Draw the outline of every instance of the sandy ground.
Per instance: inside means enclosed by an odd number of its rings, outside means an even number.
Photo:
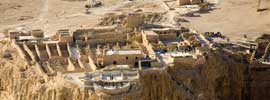
[[[85,9],[84,7],[87,2],[85,1],[76,1],[50,0],[0,0],[0,32],[5,29],[9,28],[20,27],[27,27],[33,29],[42,29],[48,34],[52,34],[60,29],[69,29],[73,30],[79,28],[86,28],[96,26],[100,20],[106,13],[115,12],[127,12],[134,11],[138,9],[142,9],[146,12],[169,12],[164,15],[170,18],[173,13],[169,11],[161,0],[135,0],[131,1],[127,0],[103,0],[104,6],[97,8],[90,9],[91,14],[85,14]],[[216,32],[218,31],[236,40],[243,37],[243,34],[247,34],[248,37],[256,37],[263,33],[270,33],[270,12],[268,11],[263,12],[259,13],[255,11],[257,6],[256,0],[210,0],[213,2],[219,1],[219,3],[215,9],[207,13],[201,13],[199,17],[183,17],[189,21],[188,23],[180,23],[185,26],[189,26],[196,29],[200,32],[212,31]]]
[[[75,2],[71,2],[58,0],[3,0],[9,2],[12,1],[22,1],[20,2],[11,2],[11,4],[16,5],[21,5],[21,7],[17,9],[8,9],[3,12],[8,12],[6,13],[1,13],[0,16],[4,18],[5,19],[0,19],[0,29],[19,27],[27,27],[33,29],[43,29],[47,34],[51,34],[52,33],[57,31],[55,30],[63,29],[72,28],[70,29],[78,28],[85,24],[86,25],[90,25],[95,24],[93,18],[95,18],[99,16],[89,15],[81,16],[79,15],[85,11],[84,7],[85,3],[86,2],[79,1]],[[32,17],[31,19],[21,20],[17,20],[22,16],[26,16],[25,14],[26,12],[30,12],[26,15]],[[4,1],[2,0],[1,0],[1,9],[4,8],[8,8],[11,6],[8,4],[2,3]],[[12,12],[14,16],[9,16]],[[30,4],[24,2],[31,2]]]
[[[185,25],[195,28],[202,32],[212,31],[217,32],[219,31],[233,39],[238,40],[236,39],[243,38],[244,33],[245,34],[249,37],[253,37],[255,38],[261,34],[264,33],[270,33],[270,13],[269,11],[261,12],[256,12],[257,8],[256,10],[257,5],[256,0],[226,0],[222,1],[217,5],[217,9],[214,10],[204,14],[200,14],[201,16],[202,17],[190,18],[191,17],[187,18],[190,22],[191,23],[185,23]]]
[[[18,27],[24,27],[32,29],[42,29],[48,34],[52,34],[60,29],[70,29],[72,30],[80,28],[86,28],[96,26],[100,20],[106,13],[115,12],[125,12],[136,11],[133,9],[139,9],[143,7],[141,6],[147,5],[151,7],[146,7],[145,11],[154,11],[150,8],[157,8],[156,11],[160,11],[164,10],[163,7],[158,7],[159,4],[152,1],[146,1],[142,2],[138,1],[120,0],[103,0],[104,6],[97,8],[93,8],[89,10],[91,14],[85,14],[86,9],[84,8],[87,1],[75,1],[69,2],[71,1],[55,0],[11,0],[13,1],[7,0],[1,0],[0,3],[0,32],[6,29],[10,29]],[[23,16],[31,17],[24,20],[19,20]],[[14,6],[17,7],[18,8],[14,8]],[[25,3],[30,2],[32,3]]]

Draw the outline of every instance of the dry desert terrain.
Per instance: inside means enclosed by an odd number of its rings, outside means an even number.
[[[84,8],[87,1],[83,0],[0,0],[0,30],[16,28],[17,27],[26,27],[32,29],[43,29],[47,34],[51,34],[60,29],[68,29],[85,28],[95,26],[106,13],[117,12],[125,12],[134,11],[138,9],[144,9],[145,12],[168,12],[163,16],[170,16],[171,14],[169,10],[164,7],[163,0],[135,0],[131,1],[125,0],[102,0],[104,6],[97,8],[90,9],[91,14],[85,14],[86,9]],[[245,34],[249,37],[256,37],[263,33],[270,33],[270,11],[257,12],[256,9],[258,4],[256,0],[210,0],[208,1],[214,2],[218,2],[216,6],[212,11],[201,13],[199,17],[182,17],[190,22],[179,23],[182,25],[192,27],[196,29],[200,32],[205,32],[210,31],[217,32],[221,32],[231,38],[236,40],[243,37],[243,34]]]

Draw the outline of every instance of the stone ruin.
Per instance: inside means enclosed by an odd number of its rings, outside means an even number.
[[[195,58],[200,55],[203,55],[203,52],[207,52],[200,49],[202,48],[199,40],[196,35],[197,34],[192,33],[188,33],[191,31],[184,29],[186,28],[180,29],[168,29],[164,28],[166,29],[154,29],[150,31],[142,31],[142,41],[144,45],[145,45],[149,52],[149,56],[152,58],[157,58],[155,54],[159,54],[165,57],[165,58],[172,59],[171,61],[167,61],[171,63],[173,62],[173,58],[177,57],[181,57],[192,56]]]
[[[150,12],[148,13],[144,12],[144,13],[139,12],[136,12],[132,13],[110,13],[105,16],[100,23],[101,26],[105,26],[118,25],[127,28],[137,28],[138,26],[142,26],[142,24],[149,23],[157,23],[161,21],[163,17],[162,18],[163,13],[154,13]]]
[[[112,95],[126,93],[133,89],[132,85],[134,85],[138,84],[139,78],[139,72],[135,70],[121,70],[123,71],[115,70],[104,70],[101,72],[85,73],[85,77],[82,77],[82,79],[86,79],[84,81],[85,86],[93,86],[95,91],[98,93],[104,93]]]
[[[199,4],[204,2],[204,0],[177,0],[178,5],[190,5]]]
[[[122,29],[122,28],[110,26],[111,27],[96,27],[88,29],[78,29],[72,32],[67,29],[63,29],[56,32],[56,34],[50,37],[46,37],[43,31],[39,30],[35,30],[28,32],[19,31],[17,32],[9,32],[9,37],[12,42],[12,44],[17,50],[22,58],[23,58],[29,62],[29,64],[34,63],[38,65],[37,69],[49,79],[55,77],[61,77],[68,82],[74,83],[86,89],[94,89],[94,93],[102,93],[114,95],[134,91],[133,87],[137,87],[140,79],[139,71],[142,70],[154,68],[161,68],[172,65],[174,61],[177,61],[177,57],[192,57],[195,59],[202,56],[204,51],[201,51],[201,45],[193,41],[199,41],[197,35],[186,28],[160,28],[137,31],[127,28]],[[138,39],[132,40],[135,36]]]
[[[151,13],[143,14],[139,12],[131,14],[116,14],[112,17],[105,17],[103,21],[99,24],[102,26],[110,26],[112,27],[98,27],[87,29],[79,29],[72,31],[65,29],[57,31],[55,35],[47,38],[42,30],[20,31],[10,31],[9,36],[10,40],[19,53],[19,55],[31,64],[38,64],[37,69],[48,78],[47,80],[57,77],[63,78],[67,82],[72,83],[99,95],[104,95],[104,94],[121,96],[139,89],[140,84],[141,72],[148,70],[161,70],[169,66],[185,64],[196,65],[204,61],[204,59],[197,61],[193,60],[203,58],[208,49],[200,35],[190,29],[176,27],[162,28],[151,28],[153,29],[140,28],[146,24],[158,23],[163,19],[161,13]],[[263,64],[269,64],[269,52],[270,44],[267,38],[270,36],[263,36],[263,38],[258,39],[258,44],[250,44],[252,50],[252,56],[250,60],[254,62],[259,62]],[[250,89],[256,89],[254,83],[259,84],[258,87],[266,87],[269,79],[263,76],[269,74],[269,67],[265,66],[257,66],[253,65],[248,71],[250,71],[252,80],[247,79],[243,81],[252,81]],[[224,49],[232,50],[232,53],[243,51],[250,47],[241,46],[243,47],[236,46],[232,43],[224,44]],[[179,5],[192,4],[203,2],[198,0],[179,0]],[[193,96],[191,90],[180,82],[176,82],[178,85]],[[10,51],[5,51],[6,53],[3,57],[7,59],[11,59]],[[154,81],[161,80],[158,75],[151,75]],[[177,72],[178,74],[189,73],[182,70]],[[181,66],[182,68],[190,70],[190,66]],[[220,38],[220,34],[207,34],[216,36]],[[179,75],[179,77],[187,77],[184,75]],[[112,25],[118,25],[118,27],[111,26]],[[193,80],[189,80],[191,85]],[[262,82],[261,84],[257,82]]]

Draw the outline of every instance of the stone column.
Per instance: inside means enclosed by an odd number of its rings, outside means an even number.
[[[69,43],[67,43],[67,50],[70,58],[72,56],[72,52],[71,52]]]
[[[48,44],[46,44],[46,50],[50,60],[51,57],[51,52]]]
[[[17,50],[20,57],[24,59],[27,58],[24,56],[26,56],[23,52],[22,48],[20,48],[18,44],[17,45],[15,40],[11,40],[11,45],[17,49],[15,50]]]
[[[89,56],[88,55],[89,64],[92,70],[95,71],[97,67],[96,66],[94,63],[93,59]]]
[[[81,68],[85,68],[85,67],[82,61],[80,60],[82,59],[78,59],[78,63],[80,67]]]
[[[56,45],[57,51],[59,56],[62,57],[62,55],[60,47],[58,43]]]
[[[68,65],[67,70],[70,71],[74,71],[75,69],[75,67],[71,61],[70,57],[69,59],[68,57]]]
[[[28,54],[32,60],[32,61],[36,61],[36,58],[33,53],[24,42],[23,44],[23,48]]]
[[[142,64],[141,60],[138,61],[139,67],[139,69],[142,70],[142,66],[141,62]]]
[[[40,51],[36,43],[34,46],[37,54],[39,58],[39,60],[42,59],[41,56]]]

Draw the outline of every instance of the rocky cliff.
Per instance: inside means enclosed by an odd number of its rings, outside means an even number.
[[[139,100],[172,100],[191,99],[192,95],[183,88],[183,86],[172,79],[171,75],[165,70],[157,70],[151,69],[140,72],[141,74],[141,79],[138,84],[135,88],[135,92],[131,92],[126,94],[120,95],[115,95],[99,96],[89,90],[85,90],[73,84],[66,82],[60,78],[52,78],[47,81],[40,75],[35,71],[35,67],[36,67],[34,63],[29,63],[23,59],[19,57],[17,52],[14,47],[13,49],[10,44],[5,42],[6,43],[1,43],[1,47],[2,47],[1,51],[0,66],[0,77],[1,81],[0,88],[1,86],[0,97],[4,100],[81,100],[88,99],[92,100],[101,99],[108,99]],[[2,55],[11,55],[6,57]]]
[[[140,72],[140,79],[139,84],[136,85],[130,93],[119,95],[98,95],[90,90],[86,90],[67,82],[60,78],[52,78],[47,81],[34,70],[35,64],[33,63],[30,64],[18,56],[18,55],[15,49],[11,47],[9,43],[1,43],[0,47],[2,47],[1,51],[0,66],[0,98],[3,100],[103,100],[101,99],[110,100],[218,100],[216,99],[225,100],[245,100],[250,98],[246,96],[249,92],[246,76],[247,72],[246,71],[248,66],[244,60],[240,58],[235,58],[235,56],[217,53],[213,53],[207,57],[203,64],[187,65],[189,64],[177,64],[174,66],[163,69],[148,69]]]

